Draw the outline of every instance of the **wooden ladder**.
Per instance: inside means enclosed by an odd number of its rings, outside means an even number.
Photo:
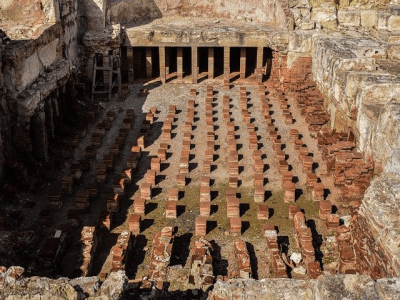
[[[93,75],[92,94],[91,96],[93,100],[95,94],[108,94],[108,101],[111,101],[112,91],[114,87],[118,87],[118,92],[122,91],[121,90],[121,67],[120,56],[118,52],[113,50],[111,55],[105,56],[109,58],[109,62],[108,66],[98,66],[98,59],[97,55],[94,56],[93,69]],[[102,82],[104,84],[104,88],[101,90],[95,90],[100,86]],[[103,71],[103,76],[99,76],[96,71]],[[107,76],[104,76],[106,71],[108,74],[108,83],[105,82]],[[113,81],[113,76],[115,78]],[[103,54],[103,58],[105,57]]]

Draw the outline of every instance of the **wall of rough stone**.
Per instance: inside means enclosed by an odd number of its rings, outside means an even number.
[[[400,171],[399,151],[400,147],[400,126],[398,121],[400,89],[400,82],[397,71],[392,67],[395,63],[388,60],[388,45],[371,38],[353,35],[351,40],[349,36],[333,34],[329,36],[314,33],[312,37],[313,45],[313,75],[320,89],[326,97],[328,110],[331,114],[332,120],[331,127],[342,130],[349,127],[353,129],[357,138],[359,150],[368,157],[373,157],[380,171],[386,168],[393,172]]]
[[[242,21],[266,22],[278,24],[282,28],[287,28],[286,12],[281,1],[275,1],[265,0],[257,1],[253,0],[247,1],[235,0],[231,1],[225,0],[208,1],[204,0],[123,0],[112,0],[107,11],[107,18],[112,23],[119,23],[124,24],[146,22],[157,18],[174,16],[187,17],[226,18]]]
[[[32,149],[29,137],[31,122],[39,130],[33,131],[38,133],[44,129],[39,142],[43,147],[38,157],[44,160],[48,160],[46,130],[44,114],[44,103],[46,98],[66,83],[71,73],[80,63],[79,53],[83,38],[84,28],[80,28],[79,0],[59,0],[50,4],[57,5],[57,9],[45,9],[47,4],[43,3],[47,18],[52,14],[56,22],[47,25],[40,35],[26,40],[13,40],[4,46],[1,59],[2,67],[2,73],[4,81],[2,110],[6,111],[4,119],[8,122],[1,129],[4,142],[2,153],[5,159],[1,161],[1,170],[5,160],[12,156],[22,160],[30,156]],[[4,177],[0,176],[0,181]]]
[[[328,299],[377,299],[387,300],[397,299],[400,292],[400,278],[394,278],[374,280],[365,275],[323,275],[313,280],[298,280],[283,278],[272,278],[260,280],[246,279],[233,279],[225,282],[218,280],[210,290],[207,300],[244,299],[248,300],[277,299],[295,300],[300,299],[313,299],[317,300]],[[50,279],[43,277],[24,278],[24,268],[16,267],[5,268],[0,266],[0,298],[8,300],[15,299],[124,299],[156,299],[155,294],[157,290],[153,289],[148,293],[138,293],[139,282],[130,283],[124,271],[112,272],[102,284],[97,277],[83,277],[72,279],[63,278],[55,279]],[[166,297],[173,298],[166,293]]]
[[[357,215],[352,216],[351,229],[358,268],[361,274],[369,274],[372,278],[397,277],[400,275],[400,224],[399,214],[400,208],[400,177],[394,173],[383,173],[381,176],[374,180],[366,192]]]

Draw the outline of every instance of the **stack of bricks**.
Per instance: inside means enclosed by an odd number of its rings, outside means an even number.
[[[234,196],[227,196],[226,200],[227,208],[227,217],[230,218],[236,218],[240,217],[240,203],[239,199]]]
[[[150,184],[151,186],[155,185],[156,181],[156,171],[153,169],[148,169],[145,174],[145,182]]]
[[[62,206],[62,198],[61,189],[50,189],[48,197],[50,206],[52,209],[56,209]]]
[[[214,283],[213,267],[212,260],[212,245],[206,240],[202,238],[194,242],[192,247],[190,265],[191,267],[189,279],[189,283],[194,284],[201,287],[205,290]]]
[[[140,232],[141,215],[137,213],[136,213],[129,215],[128,225],[129,231],[133,234],[139,234]]]
[[[267,223],[263,225],[263,230],[264,236],[266,239],[267,245],[269,249],[270,255],[270,259],[272,262],[273,271],[275,275],[275,277],[280,278],[287,278],[288,276],[286,270],[286,266],[283,261],[281,257],[280,251],[278,245],[278,237],[277,232],[273,224]]]
[[[125,179],[123,178],[116,178],[114,182],[113,189],[114,189],[114,193],[119,195],[122,196],[125,194]]]
[[[107,211],[113,212],[117,212],[119,208],[119,196],[120,195],[111,193],[107,197],[106,207],[107,205]]]
[[[284,202],[286,203],[295,202],[295,191],[296,187],[294,182],[290,181],[283,181],[284,191]]]
[[[234,218],[230,218],[230,234],[234,236],[239,236],[241,235],[242,227],[242,222],[240,217],[232,217]]]
[[[166,218],[171,218],[175,219],[177,216],[177,201],[173,200],[171,200],[166,203],[165,212],[166,210]]]
[[[259,220],[268,219],[269,217],[269,206],[266,204],[259,204],[258,206],[257,217]]]
[[[145,213],[146,199],[144,198],[143,198],[138,197],[134,198],[134,212],[137,214],[143,214]]]
[[[334,214],[329,214],[326,218],[326,223],[325,221],[326,227],[328,232],[335,232],[339,226],[340,224],[340,219],[338,215]]]
[[[134,146],[131,148],[131,152],[127,159],[127,168],[132,170],[132,171],[136,169],[137,167],[138,162],[141,157],[141,148],[138,146]]]
[[[319,216],[321,220],[326,220],[329,215],[331,214],[332,210],[332,205],[330,201],[328,200],[322,200],[320,201],[319,202]]]
[[[252,277],[251,264],[250,260],[250,256],[247,250],[246,244],[240,239],[235,241],[234,246],[234,252],[237,265],[239,272],[239,277],[244,279],[248,279]],[[234,276],[230,276],[231,278]]]
[[[140,184],[140,192],[141,198],[147,199],[151,199],[151,189],[152,185],[150,183],[144,182]]]
[[[207,221],[206,217],[200,216],[201,217],[196,217],[195,224],[195,235],[198,236],[204,236],[206,235],[207,225]]]
[[[61,188],[62,192],[68,194],[69,196],[72,192],[72,190],[73,178],[70,176],[63,176],[61,180]]]
[[[324,184],[320,182],[315,182],[313,186],[312,195],[314,201],[322,201],[324,200],[325,188]]]
[[[82,211],[86,211],[88,209],[89,205],[89,191],[87,190],[83,190],[85,191],[78,191],[76,195],[76,205],[78,209]]]
[[[104,228],[108,230],[110,230],[111,226],[112,218],[112,213],[106,210],[102,210],[100,214],[99,223],[100,228]]]
[[[358,271],[356,258],[352,238],[351,232],[349,228],[342,224],[337,230],[336,234],[336,238],[338,246],[339,256],[339,274],[356,274]]]
[[[161,232],[156,233],[153,242],[153,246],[151,254],[150,261],[149,279],[156,281],[165,281],[167,277],[167,272],[170,261],[173,243],[174,227],[164,227]]]
[[[99,183],[105,183],[107,176],[107,166],[103,163],[98,163],[96,166],[95,170],[96,176],[96,181]]]
[[[315,255],[315,250],[312,243],[312,235],[311,228],[307,227],[305,217],[302,212],[297,212],[294,217],[294,225],[296,233],[295,237],[297,244],[301,251],[302,256],[304,261],[307,266],[308,273],[310,274],[312,268],[312,274],[319,274],[321,271],[316,270],[316,265],[312,263],[316,262]]]
[[[98,234],[97,236],[96,228],[91,226],[85,226],[82,228],[80,241],[82,245],[81,252],[80,254],[82,263],[80,267],[80,275],[84,277],[90,273],[92,266],[92,260],[97,248],[99,241]]]
[[[116,245],[114,245],[111,251],[112,259],[112,263],[110,272],[117,272],[121,270],[125,270],[125,265],[128,260],[128,255],[131,251],[132,246],[131,237],[131,233],[128,231],[122,231],[120,235],[118,237]]]

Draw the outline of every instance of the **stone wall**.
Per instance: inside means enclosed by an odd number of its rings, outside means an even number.
[[[313,75],[321,91],[326,97],[326,106],[332,117],[331,127],[341,131],[352,128],[355,133],[359,150],[368,157],[372,157],[377,164],[378,170],[386,168],[391,171],[400,171],[399,151],[400,141],[400,126],[398,120],[400,83],[397,73],[397,69],[393,69],[394,63],[387,59],[388,51],[388,45],[371,38],[360,36],[353,36],[350,40],[349,36],[333,34],[329,36],[319,34],[312,36],[313,46]]]
[[[351,227],[357,263],[361,274],[369,274],[372,278],[397,277],[400,275],[400,229],[399,227],[400,179],[397,174],[389,173],[383,173],[380,177],[373,181],[371,185],[366,192],[360,208],[357,215],[353,215]]]
[[[47,24],[39,36],[24,40],[11,40],[8,44],[4,45],[1,59],[2,69],[2,77],[0,83],[3,87],[2,107],[5,125],[1,129],[4,142],[2,153],[5,159],[1,163],[0,170],[3,170],[3,163],[13,157],[12,161],[17,160],[30,160],[32,149],[30,138],[30,132],[37,139],[36,148],[38,152],[35,159],[48,160],[48,137],[47,137],[45,108],[59,95],[60,88],[65,91],[64,87],[71,74],[80,64],[79,54],[84,28],[79,28],[79,0],[59,0],[48,5],[43,3],[46,17],[53,18],[55,22]],[[2,171],[0,171],[0,180],[3,180]],[[52,94],[52,100],[48,99]]]
[[[247,279],[233,279],[226,281],[218,280],[208,294],[208,299],[212,300],[239,299],[285,299],[289,300],[306,299],[380,299],[384,300],[397,299],[400,292],[400,282],[398,278],[373,280],[367,275],[322,275],[318,279],[310,280],[298,280],[282,278],[275,278],[259,280]],[[24,269],[19,267],[12,267],[8,268],[0,267],[0,298],[8,300],[15,299],[60,299],[132,299],[132,294],[135,299],[156,299],[157,288],[153,288],[149,294],[139,290],[140,282],[129,282],[124,271],[112,272],[102,284],[97,277],[81,277],[70,280],[66,278],[50,279],[43,277],[36,277],[28,278],[24,277]],[[189,291],[182,291],[180,295],[190,295]],[[167,292],[166,297],[174,297]]]
[[[282,1],[274,1],[264,0],[258,1],[252,0],[248,1],[232,0],[234,1],[220,0],[213,1],[197,0],[189,0],[187,1],[179,0],[112,0],[109,8],[107,12],[107,19],[112,23],[119,23],[123,24],[147,22],[147,21],[163,17],[169,17],[173,16],[188,17],[223,18],[242,21],[265,22],[278,24],[282,28],[287,28],[287,18],[286,13],[290,13],[282,5]]]
[[[273,279],[264,279],[259,281],[253,280],[230,280],[226,282],[219,281],[215,284],[213,289],[208,298],[209,300],[248,299],[284,299],[288,300],[305,299],[313,299],[317,300],[328,299],[397,299],[400,287],[400,280],[396,278],[394,279],[382,279],[375,281],[368,276],[356,275],[324,275],[314,280]]]

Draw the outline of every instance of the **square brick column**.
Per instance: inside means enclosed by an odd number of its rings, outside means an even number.
[[[209,47],[208,50],[208,79],[214,79],[214,47]]]
[[[191,50],[192,58],[192,82],[193,84],[197,84],[198,80],[198,49],[195,45]]]
[[[224,80],[230,80],[230,47],[224,47]]]
[[[258,82],[262,82],[262,72],[263,54],[263,47],[258,47],[257,50],[257,54],[256,71],[256,81]]]
[[[166,53],[165,47],[161,46],[159,48],[159,53],[160,71],[160,79],[162,84],[165,84],[166,82]]]
[[[183,77],[183,51],[182,47],[178,47],[177,50],[177,76],[178,80],[182,81]]]
[[[146,49],[146,72],[147,78],[151,78],[152,76],[152,48],[148,47]]]
[[[128,78],[129,84],[132,84],[134,81],[134,70],[133,53],[133,48],[131,47],[127,47],[127,54],[128,72]]]
[[[172,49],[168,48],[165,48],[164,46],[165,52],[165,69],[166,79],[167,79],[170,72],[169,69],[170,71],[170,50]]]
[[[244,47],[241,48],[240,57],[240,79],[245,79],[246,65],[246,48]]]

